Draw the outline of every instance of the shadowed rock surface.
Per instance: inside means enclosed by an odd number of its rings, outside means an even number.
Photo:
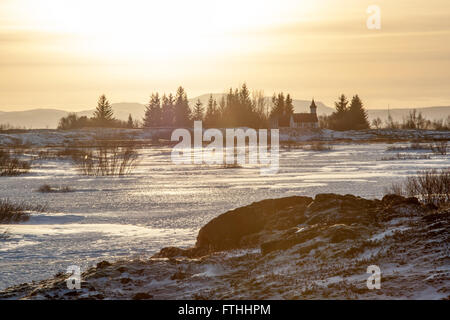
[[[450,225],[450,208],[439,209],[421,205],[417,199],[389,195],[380,200],[370,200],[350,195],[320,194],[313,199],[309,197],[292,197],[265,200],[227,212],[217,217],[200,229],[195,247],[186,249],[171,247],[164,248],[149,260],[102,262],[83,272],[81,290],[68,290],[66,284],[67,275],[60,274],[49,280],[12,287],[0,293],[2,299],[198,299],[358,299],[409,298],[450,299],[450,261],[448,247]],[[381,290],[371,290],[367,289],[367,268],[372,264],[381,268]]]

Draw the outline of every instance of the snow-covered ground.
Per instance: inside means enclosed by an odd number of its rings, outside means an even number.
[[[396,155],[394,151],[386,151],[388,146],[406,146],[410,143],[386,144],[382,143],[354,144],[334,144],[331,151],[312,151],[294,148],[288,149],[281,148],[279,173],[272,176],[261,176],[258,166],[225,169],[218,166],[196,165],[174,165],[170,159],[171,149],[167,147],[149,148],[141,150],[139,165],[132,175],[124,177],[82,177],[70,161],[56,160],[41,160],[34,163],[30,173],[16,177],[0,177],[0,198],[48,205],[48,212],[33,215],[28,222],[15,225],[0,226],[0,231],[7,229],[10,239],[0,241],[0,289],[19,283],[48,278],[72,265],[79,265],[84,269],[99,261],[133,257],[148,257],[165,246],[189,246],[194,244],[197,231],[212,218],[230,209],[242,206],[258,200],[296,195],[313,196],[318,193],[329,193],[352,194],[368,198],[381,198],[384,188],[422,169],[450,167],[450,156],[437,156],[425,150],[408,150],[399,152],[413,156],[429,155],[431,159],[417,160],[380,160]],[[36,191],[43,183],[55,186],[68,186],[75,191],[66,193],[40,193]]]
[[[41,129],[27,130],[22,132],[10,133],[0,132],[0,146],[16,145],[31,145],[37,147],[71,145],[78,143],[90,142],[97,137],[101,136],[106,137],[114,137],[118,139],[126,139],[149,140],[154,136],[169,139],[173,130],[169,128],[151,129],[110,129],[106,128],[98,129],[92,128],[86,129],[68,131]],[[280,142],[300,142],[316,140],[329,141],[343,140],[352,141],[381,140],[389,140],[393,141],[400,140],[421,140],[450,139],[450,131],[419,130],[405,130],[401,129],[391,130],[386,129],[380,130],[365,130],[335,131],[326,129],[316,130],[281,128],[279,132]],[[221,129],[223,133],[225,129]]]

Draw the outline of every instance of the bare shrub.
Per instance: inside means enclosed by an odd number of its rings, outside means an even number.
[[[333,147],[330,145],[326,144],[323,142],[312,143],[309,149],[312,151],[328,151],[333,150]]]
[[[434,130],[445,131],[450,130],[450,115],[449,115],[446,120],[442,119],[437,120],[433,120],[431,123],[431,125]]]
[[[11,137],[10,138],[11,142],[7,143],[7,147],[11,149],[11,150],[22,151],[28,149],[30,149],[32,146],[31,142],[25,140],[21,138]]]
[[[386,149],[386,151],[398,151],[406,149],[404,148],[406,147],[401,147],[393,145],[392,146],[388,146]]]
[[[224,169],[233,169],[242,168],[242,166],[236,163],[231,163],[233,164],[225,164],[221,167]]]
[[[426,147],[418,142],[412,142],[409,147],[409,149],[414,150],[422,150],[426,148]]]
[[[15,176],[20,175],[26,173],[30,170],[31,166],[30,162],[26,161],[19,160],[19,159],[11,156],[9,151],[0,150],[0,176]]]
[[[413,155],[398,153],[394,156],[387,157],[383,157],[382,156],[381,161],[385,161],[404,160],[425,160],[430,159],[432,158],[428,155],[427,154],[423,155]]]
[[[406,193],[411,196],[419,196],[424,203],[439,205],[450,201],[450,167],[439,171],[435,169],[429,170],[421,171],[415,176],[407,178],[405,185]]]
[[[66,148],[56,152],[57,157],[63,158],[66,157],[70,157],[72,158],[82,156],[84,152],[82,150],[74,148]]]
[[[45,185],[41,185],[38,189],[39,192],[46,193],[52,192],[52,190],[53,190],[51,186],[47,184],[43,184]]]
[[[44,184],[39,187],[37,191],[43,193],[65,193],[74,191],[69,187],[67,186],[61,187],[53,187],[47,184]]]
[[[447,141],[440,141],[432,144],[430,144],[430,148],[433,153],[435,154],[442,155],[446,155],[447,153]]]
[[[35,150],[33,156],[33,160],[57,160],[65,157],[64,155],[60,155],[61,150],[55,149],[46,149],[42,150]]]
[[[414,110],[410,111],[407,117],[403,119],[402,128],[405,129],[420,129],[418,130],[426,129],[430,126],[431,122],[424,118],[421,112],[417,113],[416,109],[412,109]]]
[[[33,205],[27,204],[23,202],[19,203],[13,203],[6,199],[0,199],[0,224],[4,224],[18,222],[26,221],[29,219],[30,213],[34,211],[37,212],[42,212],[46,210],[46,205]]]
[[[99,176],[124,175],[130,174],[135,167],[138,159],[138,154],[134,145],[130,144],[123,147],[119,145],[116,141],[100,140],[97,146],[92,148],[86,148],[79,150],[70,152],[72,159],[80,171],[81,172],[86,175]]]
[[[392,185],[388,187],[384,188],[384,193],[387,194],[392,194],[401,196],[405,196],[404,186],[400,183],[392,183]]]
[[[25,126],[23,127],[11,125],[10,123],[0,123],[0,131],[13,131],[24,130],[26,129]]]
[[[8,130],[13,129],[13,125],[12,127],[9,123],[4,124],[0,123],[0,131],[4,131]]]
[[[450,203],[450,168],[439,170],[435,169],[420,171],[414,176],[408,177],[403,184],[393,184],[390,188],[385,189],[385,193],[394,194],[405,196],[413,196],[418,197],[420,201],[426,204],[433,204],[438,206]]]
[[[6,240],[10,238],[10,233],[9,235],[8,230],[2,230],[4,231],[0,231],[0,240]]]
[[[418,150],[428,150],[429,148],[430,147],[425,144],[422,144],[418,142],[413,142],[408,146],[395,146],[397,145],[389,146],[387,147],[386,151],[399,151]]]

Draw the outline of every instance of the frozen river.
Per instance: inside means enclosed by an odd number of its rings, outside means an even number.
[[[422,169],[450,167],[449,156],[436,156],[424,150],[401,151],[412,156],[429,154],[431,158],[422,160],[380,160],[396,153],[386,151],[388,144],[335,144],[332,151],[310,151],[299,149],[281,149],[279,174],[261,177],[259,167],[246,166],[239,168],[225,169],[218,166],[196,165],[173,165],[170,159],[171,148],[156,148],[141,150],[139,165],[129,177],[82,177],[70,161],[46,160],[35,163],[29,174],[17,177],[0,177],[0,198],[48,205],[48,212],[33,215],[28,222],[15,225],[0,226],[0,232],[6,229],[10,235],[8,239],[0,241],[0,289],[19,283],[48,278],[58,272],[65,272],[68,265],[79,265],[83,269],[99,261],[135,257],[148,257],[164,246],[193,246],[198,229],[212,218],[230,209],[246,205],[258,200],[295,195],[313,196],[318,193],[348,193],[370,198],[382,198],[384,188]],[[69,186],[75,192],[63,193],[40,193],[36,190],[45,183],[54,186]]]

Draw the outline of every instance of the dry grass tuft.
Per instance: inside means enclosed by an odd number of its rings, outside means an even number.
[[[22,222],[28,220],[31,212],[43,212],[47,209],[45,205],[33,205],[27,204],[23,202],[19,203],[13,203],[6,199],[0,199],[0,224],[4,224]]]
[[[438,206],[442,206],[447,205],[450,201],[450,168],[447,168],[440,170],[433,169],[429,170],[419,171],[417,175],[409,177],[402,183],[398,183],[391,185],[391,187],[385,190],[385,194],[395,194],[403,196],[417,197],[423,204],[432,204]]]
[[[75,150],[71,149],[66,151],[66,154],[70,154],[72,159],[82,174],[93,176],[120,176],[130,174],[137,164],[138,156],[135,145],[129,144],[125,146],[121,146],[117,141],[103,140],[99,140],[96,147],[88,148],[84,148]]]
[[[69,187],[67,186],[61,187],[54,187],[50,185],[46,184],[44,184],[39,187],[37,191],[43,193],[65,193],[74,191]]]
[[[439,155],[446,155],[447,153],[447,141],[441,141],[430,144],[430,148],[433,153]]]
[[[31,167],[31,163],[27,161],[23,161],[11,156],[9,151],[0,150],[0,176],[15,176],[27,173]]]
[[[310,145],[309,150],[314,151],[329,151],[333,150],[333,147],[330,145],[326,144],[323,142],[317,142]]]

